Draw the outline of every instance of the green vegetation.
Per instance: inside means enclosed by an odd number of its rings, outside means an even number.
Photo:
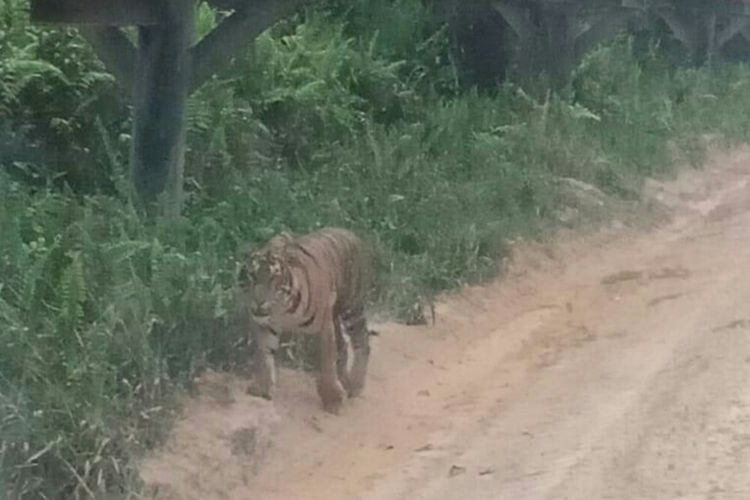
[[[589,183],[616,197],[637,198],[642,179],[670,171],[673,163],[668,144],[676,144],[684,160],[700,166],[705,133],[720,134],[729,144],[749,139],[750,69],[741,65],[682,70],[669,65],[657,49],[635,51],[627,37],[593,51],[577,70],[571,87],[560,95],[522,90],[510,83],[484,94],[460,84],[446,31],[416,0],[364,1],[308,12],[267,32],[235,64],[230,78],[214,78],[190,100],[187,170],[187,205],[180,220],[146,219],[133,206],[125,168],[130,137],[127,111],[112,80],[74,31],[29,27],[22,0],[6,0],[0,7],[0,357],[0,490],[9,498],[66,498],[132,491],[137,487],[131,457],[157,441],[173,395],[187,387],[192,375],[207,366],[226,368],[245,363],[244,326],[233,287],[241,245],[263,241],[281,228],[304,232],[323,225],[342,225],[361,232],[377,246],[381,273],[375,307],[406,320],[420,297],[494,276],[507,239],[535,234],[554,225],[560,197],[556,180],[566,176]],[[202,31],[214,23],[212,11],[203,8],[199,17]]]

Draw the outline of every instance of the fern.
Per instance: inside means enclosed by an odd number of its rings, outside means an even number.
[[[59,286],[59,297],[61,321],[65,328],[64,331],[70,332],[74,334],[81,348],[84,348],[83,341],[80,336],[80,330],[83,324],[84,316],[84,305],[86,301],[87,293],[86,284],[80,252],[70,252],[68,255],[70,262],[63,272],[61,278]]]
[[[17,288],[19,291],[19,301],[22,307],[32,316],[41,303],[40,290],[44,285],[44,281],[47,275],[48,269],[46,257],[39,257],[23,269],[17,276]]]

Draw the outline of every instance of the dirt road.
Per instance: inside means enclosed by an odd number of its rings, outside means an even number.
[[[352,401],[337,418],[324,414],[319,408],[311,378],[286,370],[280,380],[280,395],[273,405],[242,394],[244,383],[222,374],[205,377],[201,396],[190,402],[167,447],[143,464],[143,476],[164,498],[296,500],[601,499],[750,499],[750,151],[719,156],[706,171],[687,173],[673,183],[652,185],[649,194],[672,210],[672,222],[650,230],[621,229],[544,246],[523,245],[504,281],[487,287],[467,289],[437,305],[438,325],[422,327],[379,324],[369,385],[362,398]]]

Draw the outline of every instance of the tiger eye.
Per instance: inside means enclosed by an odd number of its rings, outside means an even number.
[[[273,259],[269,264],[269,269],[270,273],[274,275],[279,275],[281,272],[281,268],[282,270],[281,264],[275,259]]]

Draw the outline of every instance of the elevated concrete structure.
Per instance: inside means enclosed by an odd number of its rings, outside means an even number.
[[[516,70],[523,76],[542,72],[547,73],[555,84],[562,85],[567,81],[572,69],[586,53],[599,43],[613,37],[627,28],[628,24],[648,16],[655,16],[662,19],[688,52],[692,61],[697,65],[712,61],[734,36],[746,36],[750,41],[750,0],[492,0],[492,7],[500,13],[517,37]]]
[[[162,211],[174,215],[180,213],[185,142],[185,105],[188,95],[219,70],[240,50],[274,22],[292,12],[308,0],[209,0],[210,4],[222,9],[232,11],[214,30],[194,44],[194,14],[197,0],[31,0],[31,18],[35,22],[75,24],[131,98],[134,110],[131,167],[136,191],[146,207],[153,208],[160,199]],[[138,29],[137,44],[133,44],[119,26],[135,25]]]

